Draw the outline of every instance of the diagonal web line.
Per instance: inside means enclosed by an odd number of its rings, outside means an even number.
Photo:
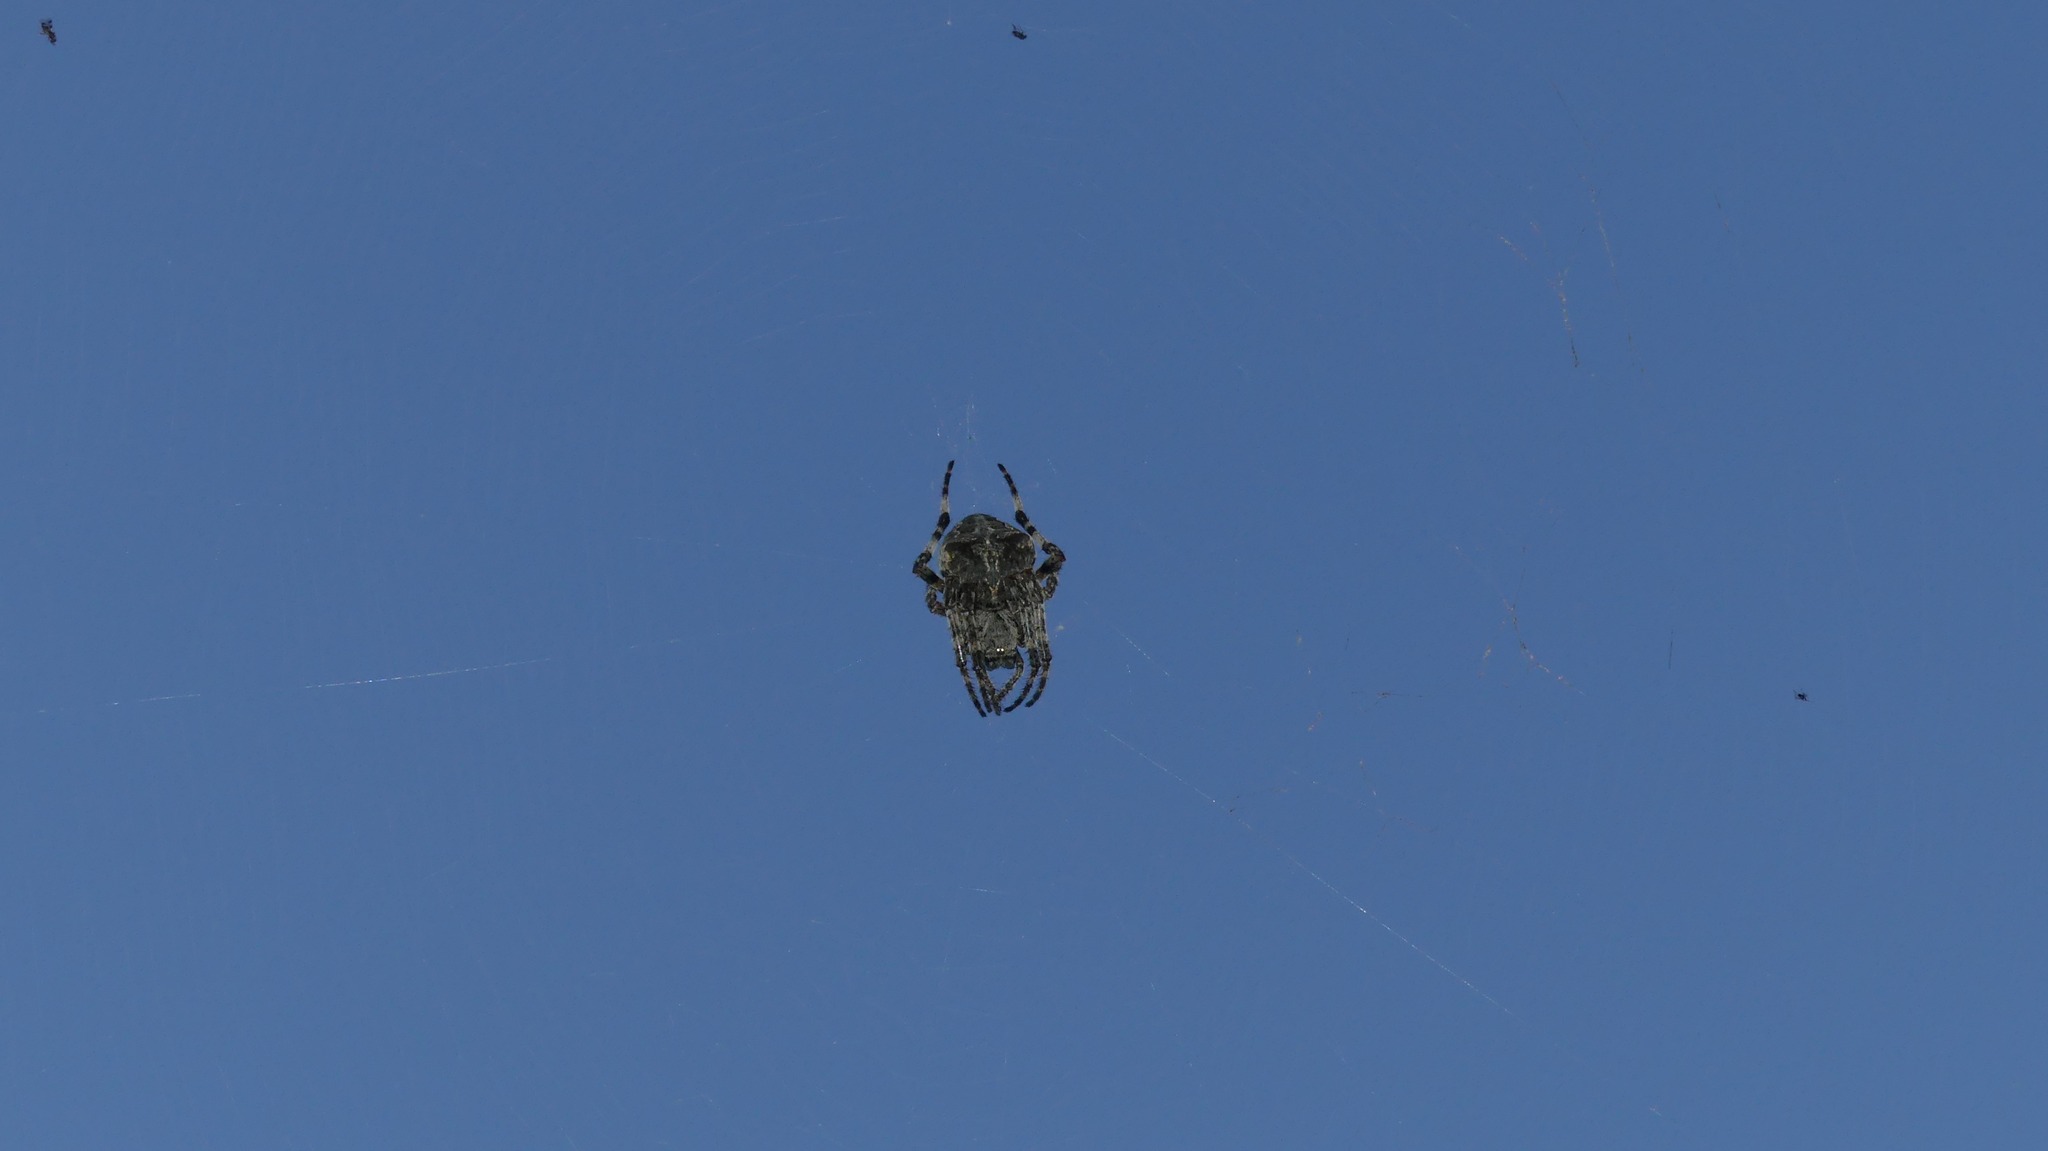
[[[541,657],[502,663],[450,669],[419,673],[302,685],[298,690],[311,690],[329,688],[370,685],[427,679],[489,671],[552,662],[553,657]],[[160,697],[165,698],[189,698],[185,697]]]
[[[1515,1013],[1413,940],[1393,927],[1356,899],[1346,893],[1200,787],[1105,727],[1097,726],[1107,737],[1147,762],[1171,779],[1193,792],[1225,815],[1331,894],[1362,915],[1387,934],[1484,1001],[1508,1016],[1515,1017]]]

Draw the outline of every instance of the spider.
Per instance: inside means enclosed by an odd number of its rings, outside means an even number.
[[[933,534],[911,570],[927,584],[926,608],[948,620],[957,667],[977,714],[987,716],[1034,705],[1045,689],[1052,659],[1043,606],[1056,590],[1065,553],[1039,533],[1024,511],[1018,489],[1006,468],[998,465],[1012,496],[1019,531],[991,515],[967,515],[948,536],[950,478],[955,462],[949,460],[942,485],[940,514]],[[992,667],[1012,670],[1007,681],[999,689],[989,675]],[[935,573],[928,564],[937,551],[940,569]],[[1040,547],[1048,558],[1033,569]],[[1004,705],[1014,688],[1017,698]]]
[[[1021,41],[1028,39],[1027,33],[1018,26],[1013,23],[1011,30],[1012,36]]]
[[[48,19],[40,21],[40,29],[42,33],[47,39],[49,43],[53,45],[57,43],[57,36],[54,30],[53,21]]]

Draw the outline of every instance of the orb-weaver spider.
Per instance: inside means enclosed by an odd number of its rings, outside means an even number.
[[[1065,553],[1039,533],[1024,511],[1018,489],[1006,468],[998,464],[1013,499],[1017,529],[988,514],[968,514],[948,536],[950,479],[955,462],[949,461],[942,484],[940,514],[931,539],[913,563],[912,571],[927,583],[926,606],[948,620],[959,675],[979,715],[999,714],[1035,704],[1046,688],[1051,656],[1043,604],[1055,593]],[[1007,680],[999,689],[989,674],[991,668],[1012,670]],[[940,560],[937,573],[929,566],[935,550]],[[1041,547],[1047,558],[1034,568]],[[1013,689],[1017,697],[1004,706]]]

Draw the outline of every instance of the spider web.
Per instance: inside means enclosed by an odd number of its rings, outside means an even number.
[[[1726,555],[1763,554],[1829,596],[1762,603],[1789,636],[1810,616],[1847,652],[1878,561],[1854,482],[1828,487],[1801,530],[1760,545],[1695,493],[1697,471],[1732,483],[1687,421],[1719,418],[1697,348],[1768,335],[1750,186],[1648,129],[1600,55],[1525,53],[1550,34],[1498,14],[1434,6],[1243,25],[1242,13],[910,8],[879,16],[807,5],[537,6],[134,24],[57,13],[62,42],[19,66],[12,153],[48,158],[23,184],[19,267],[0,278],[0,353],[26,368],[5,430],[15,542],[0,585],[20,605],[0,661],[17,893],[0,979],[31,1005],[5,1058],[55,1082],[133,1081],[136,1123],[254,1146],[459,1127],[483,1144],[863,1145],[1695,1145],[1767,1129],[1726,1067],[1758,1045],[1720,1030],[1761,1012],[1713,964],[1755,973],[1778,876],[1707,843],[1779,789],[1757,764],[1788,745],[1832,765],[1858,744],[1788,639],[1768,667],[1729,654],[1749,624],[1714,598]],[[998,461],[1069,562],[1047,616],[1058,668],[1036,708],[982,721],[962,702],[945,634],[909,571],[952,458],[954,514],[1009,514]],[[84,1100],[26,1099],[40,1128],[94,1131]],[[1793,874],[1799,833],[1773,825],[1743,841]],[[1780,1011],[1813,982],[1755,991]],[[1715,880],[1748,881],[1757,919]]]

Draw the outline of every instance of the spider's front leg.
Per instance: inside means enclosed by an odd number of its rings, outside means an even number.
[[[1041,536],[1038,541],[1048,557],[1033,574],[1042,582],[1044,599],[1050,599],[1056,591],[1058,584],[1058,576],[1066,560],[1064,552],[1055,544]]]
[[[925,553],[921,554],[913,566],[913,572],[926,582],[927,586],[925,601],[928,609],[932,614],[943,616],[947,614],[940,597],[947,587],[943,578],[929,567],[930,548]]]
[[[930,568],[929,563],[950,524],[949,498],[950,478],[955,462],[949,460],[942,484],[941,506],[936,526],[926,546],[913,563],[912,571],[927,584],[926,603],[931,614],[944,616],[946,612],[940,600],[940,594],[945,588],[944,579]]]
[[[1012,496],[1017,524],[1026,531],[1035,546],[1046,553],[1047,558],[1033,575],[1042,582],[1044,598],[1050,598],[1057,589],[1057,577],[1066,560],[1062,550],[1042,535],[1031,522],[1023,507],[1019,491],[1006,467],[998,463],[998,468],[1006,482]]]

